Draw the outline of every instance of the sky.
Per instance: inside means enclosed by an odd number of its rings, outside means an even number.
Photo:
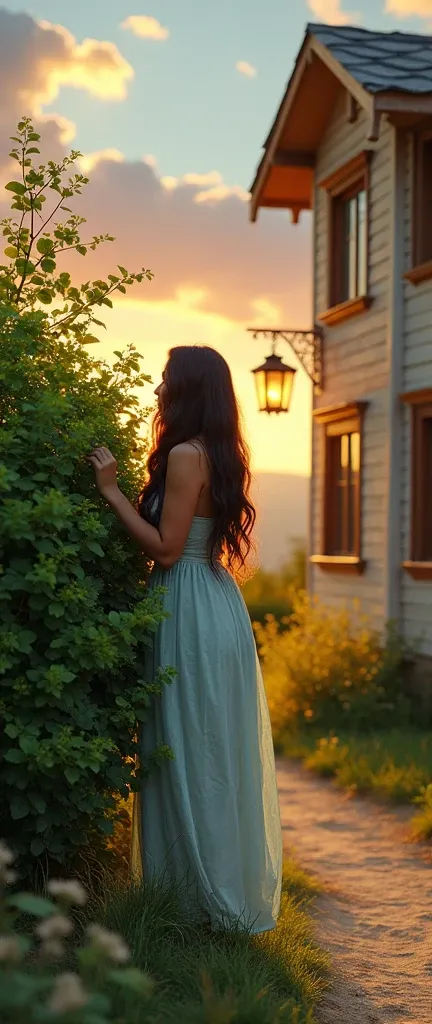
[[[310,214],[303,214],[299,225],[292,226],[288,212],[262,211],[255,226],[248,221],[248,189],[308,21],[354,24],[381,30],[432,31],[432,0],[267,0],[265,7],[255,0],[218,0],[217,4],[172,0],[10,0],[0,8],[0,178],[7,181],[7,139],[20,115],[31,114],[42,131],[48,153],[57,158],[68,148],[80,149],[90,183],[79,209],[88,219],[88,233],[111,232],[117,241],[91,257],[85,276],[103,276],[120,263],[135,271],[143,265],[153,270],[156,276],[118,303],[106,320],[108,330],[99,349],[103,355],[132,341],[145,358],[144,366],[157,383],[171,345],[199,342],[216,346],[229,361],[240,400],[255,471],[306,475],[309,471],[311,383],[283,341],[278,352],[298,369],[289,416],[271,418],[257,412],[251,371],[267,353],[268,344],[247,334],[247,326],[311,327],[312,258]]]

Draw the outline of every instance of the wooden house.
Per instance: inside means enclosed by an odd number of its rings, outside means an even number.
[[[313,441],[309,541],[310,590],[328,603],[343,603],[357,597],[378,627],[395,619],[404,637],[415,642],[424,653],[432,656],[432,36],[374,32],[353,27],[310,24],[264,149],[251,191],[251,216],[254,221],[260,208],[290,209],[295,223],[303,210],[313,211],[313,350],[306,353],[314,364]],[[292,336],[295,349],[299,343],[298,332]]]

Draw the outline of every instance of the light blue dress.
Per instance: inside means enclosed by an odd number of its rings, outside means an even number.
[[[268,708],[248,612],[237,584],[223,568],[212,571],[207,552],[213,521],[195,516],[183,556],[170,571],[155,570],[151,585],[166,587],[165,608],[169,615],[157,631],[150,670],[171,665],[178,671],[175,680],[156,699],[143,729],[142,750],[144,757],[160,743],[169,744],[176,759],[162,763],[143,784],[134,824],[134,846],[145,877],[156,875],[188,881],[212,927],[241,925],[256,933],[274,928],[280,908],[282,868],[282,840],[274,756]]]

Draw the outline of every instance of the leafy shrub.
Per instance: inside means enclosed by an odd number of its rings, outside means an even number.
[[[146,1008],[153,986],[147,974],[128,964],[131,954],[121,936],[97,924],[89,924],[78,942],[76,938],[76,922],[72,911],[86,902],[86,891],[77,880],[54,880],[47,885],[53,900],[23,892],[8,896],[4,884],[11,880],[12,853],[0,842],[0,1011],[3,1024],[21,1024],[24,1019],[32,1024],[67,1020],[74,1024],[104,1024],[111,1021],[127,1020],[136,1024],[147,1019]],[[23,916],[28,926],[22,927]]]
[[[328,958],[316,945],[306,908],[319,890],[316,882],[304,875],[293,861],[286,865],[280,919],[274,932],[252,937],[242,930],[212,933],[197,925],[184,912],[185,895],[190,890],[186,881],[168,883],[160,879],[118,885],[107,876],[103,894],[96,898],[75,880],[53,880],[47,887],[49,899],[22,892],[6,897],[5,887],[12,879],[12,855],[0,842],[0,1017],[3,1024],[67,1024],[217,1024],[314,1024],[313,1008],[324,988],[328,973]]]
[[[162,618],[161,595],[145,590],[145,564],[98,495],[85,457],[96,444],[105,444],[115,452],[121,468],[120,485],[131,498],[139,490],[145,447],[140,434],[141,416],[135,391],[146,382],[135,349],[117,354],[113,368],[88,354],[89,328],[100,323],[93,312],[102,305],[111,305],[110,295],[151,273],[132,275],[122,268],[108,279],[73,287],[68,272],[57,272],[57,261],[69,247],[85,254],[79,231],[82,220],[71,213],[64,224],[54,223],[51,234],[45,229],[53,211],[40,218],[47,194],[54,197],[56,212],[88,182],[79,174],[64,180],[75,154],[61,163],[33,168],[31,153],[37,152],[38,137],[27,119],[19,124],[15,157],[21,165],[21,181],[8,183],[17,217],[2,222],[9,265],[0,266],[0,723],[0,757],[2,765],[0,807],[3,835],[19,856],[19,871],[30,871],[35,858],[70,864],[77,850],[100,843],[113,828],[109,816],[116,794],[126,798],[135,781],[136,722],[144,720],[149,703],[165,678],[147,679],[143,666],[151,635]],[[94,238],[92,249],[103,239]]]
[[[397,638],[390,631],[384,644],[378,632],[374,631],[365,619],[352,612],[327,608],[303,594],[297,597],[288,630],[281,634],[275,621],[270,621],[263,627],[257,627],[256,634],[263,666],[271,715],[275,734],[288,727],[295,729],[307,725],[327,729],[340,727],[362,729],[395,723],[407,714],[407,705],[404,699],[402,674],[403,650]]]

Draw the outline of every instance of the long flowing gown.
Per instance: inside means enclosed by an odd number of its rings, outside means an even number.
[[[213,571],[207,554],[213,521],[195,516],[183,556],[170,571],[155,570],[151,585],[166,587],[165,608],[170,616],[158,627],[150,670],[171,665],[178,671],[175,679],[156,699],[142,731],[142,752],[144,757],[162,742],[173,749],[174,760],[166,761],[143,782],[134,817],[134,857],[145,877],[156,875],[175,880],[188,879],[203,911],[214,928],[239,924],[256,933],[274,928],[280,908],[282,868],[282,837],[270,719],[254,638],[247,609],[237,584],[223,568]]]

